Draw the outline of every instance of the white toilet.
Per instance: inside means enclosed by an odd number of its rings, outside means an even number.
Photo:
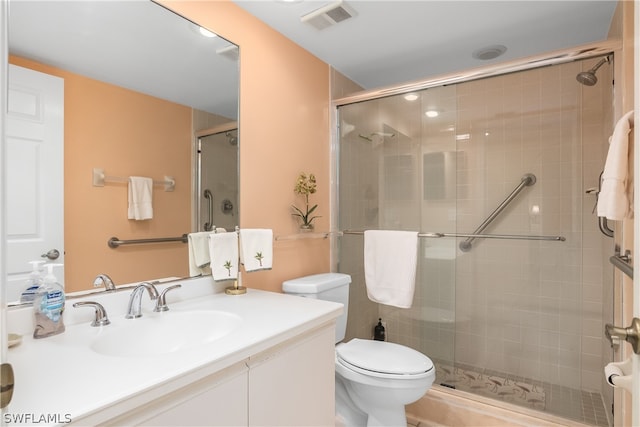
[[[406,426],[405,405],[420,399],[431,386],[435,378],[435,369],[431,360],[421,353],[405,346],[381,341],[354,339],[346,343],[341,342],[345,336],[348,307],[350,275],[337,273],[325,273],[288,280],[283,283],[283,291],[288,294],[337,302],[344,304],[344,312],[336,321],[336,357],[335,362],[336,384],[336,425],[353,426]]]

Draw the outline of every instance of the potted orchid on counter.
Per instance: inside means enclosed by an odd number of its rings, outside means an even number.
[[[292,207],[294,210],[293,216],[297,216],[302,220],[302,224],[300,226],[301,231],[309,231],[313,230],[313,220],[320,216],[312,216],[313,212],[317,209],[318,205],[316,204],[310,207],[309,202],[309,195],[316,193],[316,178],[312,173],[307,174],[303,172],[298,176],[294,190],[296,194],[304,196],[305,202],[304,211],[293,204]]]

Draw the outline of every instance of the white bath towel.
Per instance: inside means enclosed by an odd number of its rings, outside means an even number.
[[[370,300],[384,304],[404,308],[411,308],[415,287],[415,279],[417,263],[418,241],[418,232],[408,231],[368,230],[364,232],[364,265],[367,294]]]
[[[214,281],[237,279],[238,275],[238,264],[239,260],[238,241],[238,233],[234,232],[229,232],[225,233],[220,233],[210,234],[209,239],[210,265]]]
[[[128,219],[141,220],[153,219],[152,195],[153,189],[153,178],[132,176],[129,177],[128,190]]]
[[[612,220],[620,220],[633,217],[633,187],[630,177],[632,173],[629,169],[630,164],[629,159],[629,134],[633,126],[633,110],[624,115],[617,123],[609,140],[610,144],[602,178],[601,189],[598,196],[597,215]]]
[[[261,270],[268,270],[272,268],[273,260],[273,231],[270,229],[240,229],[240,251],[241,261],[244,266],[245,271],[249,272]]]

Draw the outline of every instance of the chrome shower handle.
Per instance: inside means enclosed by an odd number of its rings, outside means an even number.
[[[626,328],[622,327],[618,327],[611,324],[606,324],[605,329],[605,336],[613,343],[614,337],[625,340],[631,344],[635,354],[640,354],[640,319],[634,318],[630,326]]]
[[[204,224],[204,231],[212,231],[213,227],[213,196],[210,190],[205,188],[204,192],[204,196],[208,201],[208,220],[209,221]]]

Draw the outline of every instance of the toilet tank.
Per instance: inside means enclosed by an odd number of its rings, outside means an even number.
[[[336,343],[340,342],[344,339],[346,331],[346,325],[348,314],[349,286],[351,279],[350,275],[339,273],[324,273],[292,279],[283,282],[283,292],[287,294],[341,303],[344,305],[344,310],[342,315],[336,319]]]

